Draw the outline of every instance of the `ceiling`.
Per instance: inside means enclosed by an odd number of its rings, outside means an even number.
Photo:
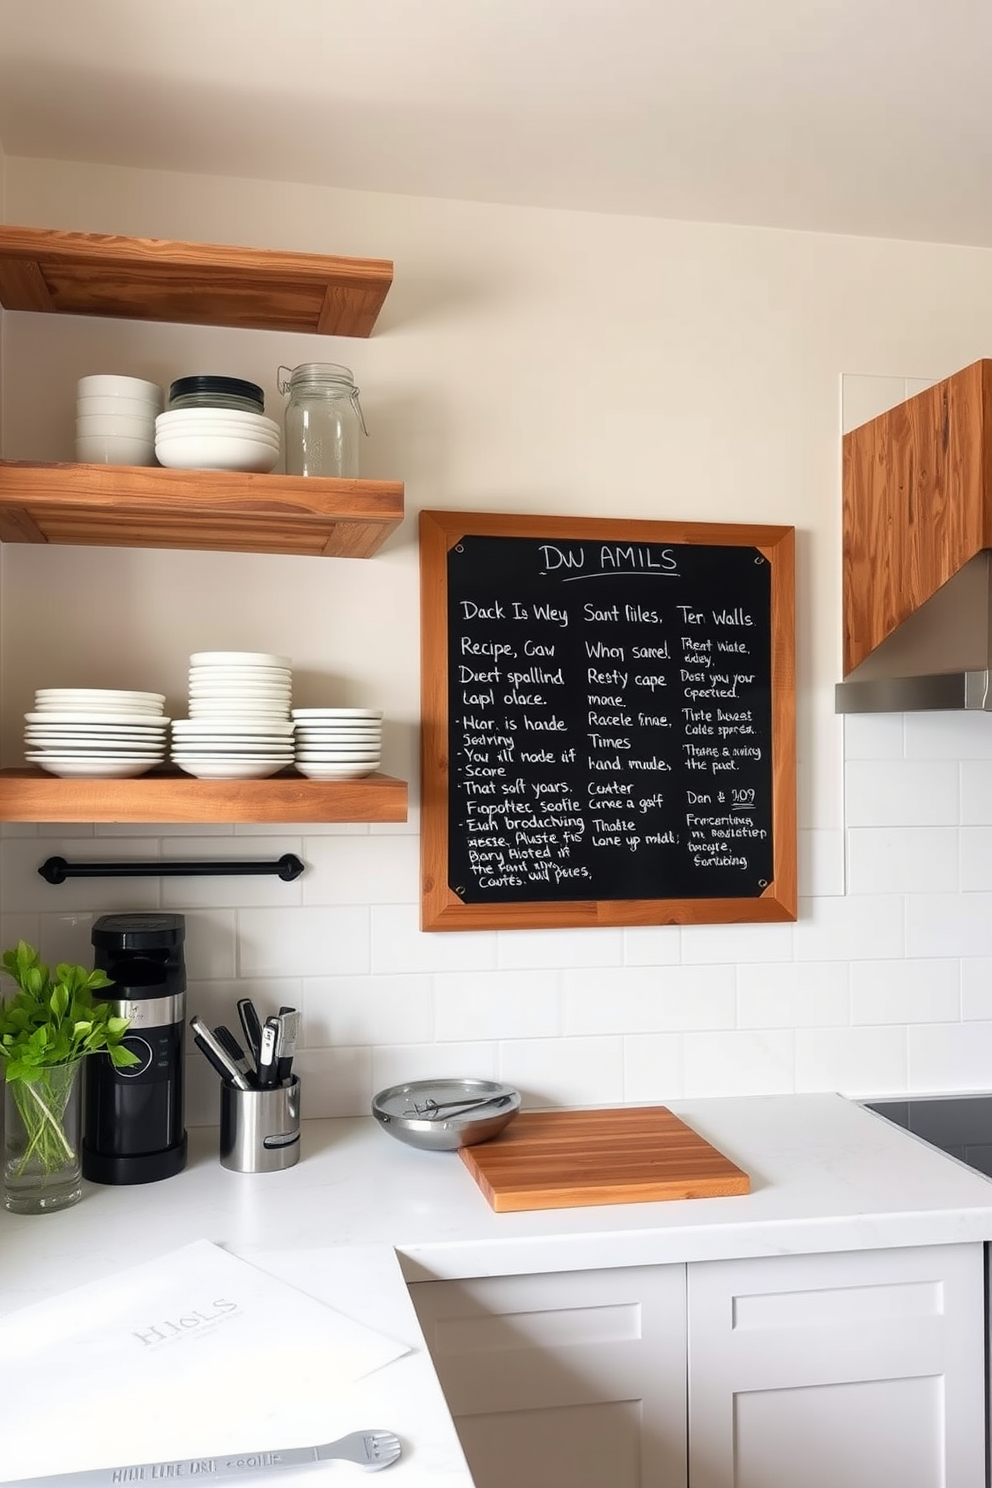
[[[393,193],[992,246],[992,7],[987,0],[411,0],[42,0],[0,0],[0,146],[9,155],[312,183]]]

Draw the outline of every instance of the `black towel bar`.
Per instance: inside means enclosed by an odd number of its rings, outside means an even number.
[[[242,860],[167,860],[116,862],[109,861],[71,863],[59,856],[48,858],[37,870],[49,884],[61,884],[69,877],[102,877],[214,875],[275,875],[285,881],[295,880],[305,871],[305,864],[295,854],[285,854],[276,861]]]

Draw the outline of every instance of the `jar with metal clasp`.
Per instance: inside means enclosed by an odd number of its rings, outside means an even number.
[[[278,368],[278,391],[288,395],[284,416],[284,452],[286,473],[290,475],[357,478],[359,474],[359,435],[367,432],[356,386],[349,368],[336,364],[307,363],[292,369]]]

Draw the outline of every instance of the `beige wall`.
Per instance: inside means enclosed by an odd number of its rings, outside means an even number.
[[[844,725],[833,714],[832,684],[840,677],[839,433],[842,377],[934,378],[987,354],[992,340],[992,252],[971,249],[510,208],[7,159],[5,218],[8,222],[394,258],[396,278],[375,334],[368,342],[11,314],[3,325],[5,456],[71,460],[74,382],[83,372],[121,371],[162,381],[197,370],[243,374],[265,385],[269,412],[280,413],[276,368],[306,360],[341,360],[356,372],[370,431],[362,473],[406,481],[408,520],[372,563],[129,551],[23,548],[3,550],[2,763],[20,762],[20,720],[36,686],[66,684],[156,688],[181,713],[189,651],[225,647],[285,651],[295,659],[297,703],[371,703],[386,710],[384,768],[411,780],[414,809],[404,833],[371,833],[378,873],[414,915],[418,685],[416,512],[420,507],[794,524],[797,529],[801,882],[807,924],[845,890]],[[383,1046],[417,1044],[438,1058],[440,976],[500,969],[520,965],[524,940],[503,937],[481,969],[479,937],[426,937],[449,948],[424,950],[412,931],[409,993],[431,1002],[414,1040],[391,1040],[389,1025],[356,1019],[352,1043],[371,1050],[369,1079],[392,1071]],[[622,1095],[641,1088],[628,1072],[649,1049],[637,1036],[741,1031],[738,984],[732,1011],[715,1022],[689,1011],[668,1025],[604,1030],[561,1015],[540,1032],[547,1055],[599,1034],[624,1042]],[[725,928],[615,933],[607,966],[727,965]],[[8,932],[23,925],[85,949],[92,902],[81,899],[71,928],[56,926],[64,908],[21,884],[29,859],[9,847],[3,898]],[[802,955],[802,924],[769,944],[757,928],[735,932],[733,964],[832,960],[815,948]],[[756,1059],[755,1089],[803,1084],[794,1036],[811,1007],[780,1018],[784,1040],[769,1067],[740,1040],[740,1060]],[[551,932],[535,960],[550,974],[588,961],[590,940]],[[534,1034],[525,1019],[486,1025],[485,1058],[514,1072],[504,1043]],[[263,955],[245,958],[239,904],[231,902],[235,970],[269,965]],[[580,1065],[568,1092],[596,1100],[602,1088]],[[334,947],[301,970],[302,978],[334,976]],[[899,1085],[882,1056],[867,1085]],[[375,977],[376,903],[366,901],[373,937],[367,970]],[[896,961],[906,952],[881,942],[866,954]],[[322,1025],[327,1045],[341,1042],[333,1018]]]

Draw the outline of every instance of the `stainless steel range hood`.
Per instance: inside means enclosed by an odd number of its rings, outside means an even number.
[[[840,713],[931,710],[992,710],[992,360],[980,361],[843,436],[843,503],[844,679],[835,689],[835,708]]]
[[[983,550],[910,616],[835,688],[835,708],[838,713],[941,710],[992,710],[992,553]]]

